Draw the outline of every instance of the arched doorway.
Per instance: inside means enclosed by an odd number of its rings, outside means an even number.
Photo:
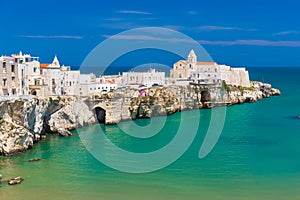
[[[37,94],[36,90],[33,90],[29,93],[32,93],[30,94],[36,96]]]
[[[103,108],[99,107],[97,107],[95,108],[95,112],[98,122],[101,124],[105,124],[106,112]]]

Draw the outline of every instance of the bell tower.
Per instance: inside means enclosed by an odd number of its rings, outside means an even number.
[[[192,49],[189,54],[188,57],[188,64],[196,64],[197,62],[197,57],[193,49]]]

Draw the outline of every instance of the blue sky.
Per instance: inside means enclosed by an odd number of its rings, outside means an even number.
[[[170,28],[186,34],[201,43],[215,61],[234,66],[300,66],[300,14],[299,10],[300,2],[293,0],[278,1],[260,0],[243,1],[239,0],[216,1],[188,0],[184,1],[142,0],[118,0],[102,1],[90,0],[78,1],[51,0],[39,1],[34,0],[18,1],[1,1],[0,54],[9,54],[21,51],[40,57],[42,63],[50,62],[56,53],[63,64],[75,66],[79,66],[90,51],[107,37],[132,28],[151,26]],[[131,58],[122,60],[119,65],[135,65]],[[170,64],[174,61],[172,57],[161,56],[165,59],[165,64]],[[150,62],[144,59],[139,56],[140,62]]]

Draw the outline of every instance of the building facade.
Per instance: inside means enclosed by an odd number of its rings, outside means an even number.
[[[62,65],[62,67],[56,55],[51,64],[41,64],[41,75],[44,77],[46,85],[47,85],[49,94],[47,95],[78,95],[79,93],[79,85],[80,71],[78,70],[71,70],[71,66],[66,66]]]
[[[143,85],[150,86],[154,84],[163,85],[165,84],[165,72],[158,72],[154,69],[150,68],[147,72],[124,72],[122,75],[123,82],[123,86],[130,85]]]
[[[227,84],[237,86],[250,87],[249,72],[244,68],[233,68],[229,66],[225,65],[220,65],[215,62],[198,62],[195,52],[192,49],[188,56],[187,60],[181,60],[177,62],[173,65],[173,69],[170,70],[170,74],[171,78],[175,84],[181,82],[189,83],[191,82],[196,84],[209,85],[217,85],[221,83],[223,79]]]
[[[0,56],[0,78],[1,82],[0,87],[0,95],[7,96],[11,96],[28,95],[32,94],[34,95],[45,96],[45,87],[44,80],[40,73],[40,65],[38,57],[32,57],[28,54],[24,54],[21,52],[18,54],[13,54],[10,56]]]
[[[111,90],[117,89],[117,87],[122,85],[122,76],[118,75],[112,76],[103,76],[98,78],[93,74],[80,74],[80,70],[71,70],[70,66],[61,65],[56,55],[51,63],[47,64],[41,64],[38,57],[32,57],[28,54],[24,54],[21,52],[18,54],[14,54],[10,56],[0,56],[0,96],[9,96],[32,95],[45,97],[53,95],[89,95],[103,92],[107,92]]]

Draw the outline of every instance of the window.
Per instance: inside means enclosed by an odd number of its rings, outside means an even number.
[[[7,79],[3,79],[3,85],[5,88],[7,80]]]
[[[6,62],[3,62],[2,66],[3,64],[3,73],[4,73],[8,72],[6,70]]]
[[[37,68],[35,66],[33,69],[34,74],[35,73],[36,73]]]
[[[14,73],[15,71],[15,65],[11,65],[11,72]]]

